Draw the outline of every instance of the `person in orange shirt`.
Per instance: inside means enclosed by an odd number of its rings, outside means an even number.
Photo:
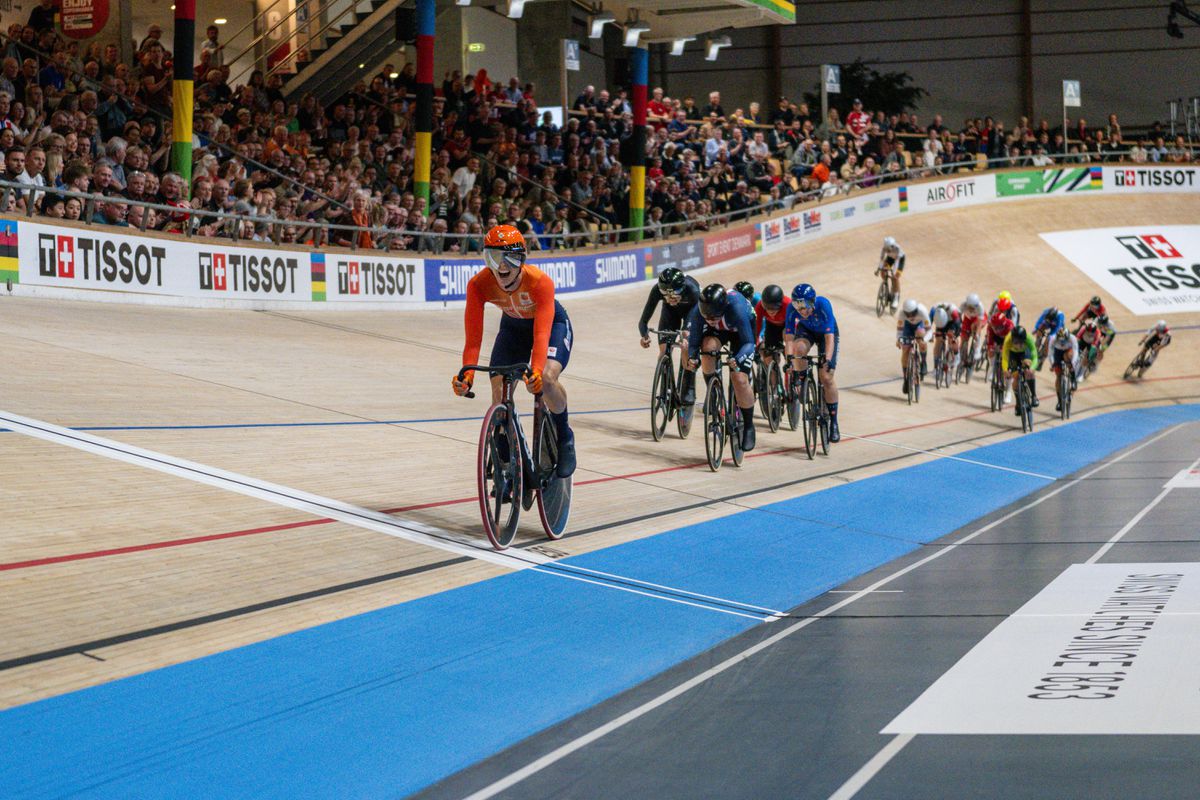
[[[465,341],[462,365],[476,364],[480,354],[485,303],[492,303],[504,313],[490,356],[490,364],[505,365],[529,362],[530,373],[526,380],[528,391],[542,394],[559,439],[558,477],[567,477],[575,471],[576,459],[573,433],[568,423],[567,395],[559,379],[569,360],[573,339],[573,331],[566,311],[554,296],[554,284],[549,276],[525,262],[527,251],[523,235],[512,225],[498,225],[487,232],[484,243],[484,255],[487,268],[476,274],[467,285],[465,316]],[[452,378],[452,390],[461,397],[472,387],[474,372],[467,372],[462,380]],[[493,404],[502,400],[502,378],[494,375],[492,381]]]

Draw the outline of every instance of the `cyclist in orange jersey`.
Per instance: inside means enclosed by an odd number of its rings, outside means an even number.
[[[576,466],[574,436],[568,423],[567,395],[559,379],[568,362],[573,344],[573,332],[566,311],[554,296],[555,287],[551,278],[526,262],[526,249],[523,235],[514,226],[498,225],[488,232],[483,243],[486,267],[472,278],[467,287],[465,315],[465,342],[462,365],[479,363],[485,304],[492,303],[504,313],[488,362],[496,366],[529,362],[530,373],[526,380],[528,390],[534,394],[541,393],[556,429],[560,444],[557,474],[561,477],[571,476]],[[474,372],[468,372],[460,382],[456,375],[452,380],[452,389],[461,397],[472,387]],[[492,402],[501,402],[502,377],[492,376]]]

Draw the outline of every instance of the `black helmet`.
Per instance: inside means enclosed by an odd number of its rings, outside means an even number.
[[[1027,336],[1027,332],[1023,326],[1018,326],[1013,329],[1012,334],[1013,338],[1017,340],[1025,340]]]
[[[707,286],[702,290],[698,304],[701,316],[707,319],[714,319],[722,317],[728,306],[728,296],[725,288],[720,284],[715,283]]]
[[[1102,299],[1098,296],[1092,296],[1090,303],[1091,306],[1098,306],[1102,305]]]
[[[669,267],[662,272],[658,277],[658,286],[661,292],[676,294],[680,293],[686,284],[686,279],[683,271],[675,267]]]
[[[782,305],[784,296],[783,290],[779,285],[771,284],[765,287],[761,296],[761,301],[765,308],[778,308]]]
[[[1100,314],[1098,321],[1100,325],[1105,326],[1109,325],[1110,321],[1108,314]]]
[[[746,298],[749,302],[754,303],[754,287],[749,281],[741,281],[734,285],[734,289]]]

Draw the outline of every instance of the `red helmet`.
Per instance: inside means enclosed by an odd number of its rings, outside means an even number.
[[[1012,307],[1012,300],[1002,296],[997,301],[997,307],[1000,311],[1005,312],[1009,311]]]
[[[1000,329],[1005,328],[1010,321],[1006,315],[1001,312],[997,312],[991,318],[990,323],[993,328]]]

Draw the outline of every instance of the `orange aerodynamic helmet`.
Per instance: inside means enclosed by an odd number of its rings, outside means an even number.
[[[509,292],[514,291],[520,282],[526,255],[526,245],[522,233],[516,228],[510,225],[499,225],[490,229],[485,237],[483,250],[486,264],[495,276],[501,288]]]

